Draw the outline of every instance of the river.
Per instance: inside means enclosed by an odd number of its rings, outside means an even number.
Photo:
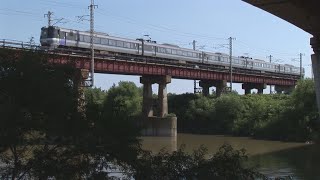
[[[142,147],[146,150],[150,150],[155,153],[160,151],[163,147],[170,151],[175,150],[185,143],[187,152],[191,152],[201,145],[205,145],[208,149],[208,153],[215,153],[219,148],[219,147],[225,143],[232,145],[234,149],[239,149],[243,148],[246,149],[249,156],[249,163],[253,165],[259,164],[259,171],[270,177],[275,177],[290,176],[298,180],[320,180],[320,145],[301,143],[286,142],[276,141],[258,140],[246,137],[236,137],[211,135],[178,134],[177,138],[163,137],[142,137]]]

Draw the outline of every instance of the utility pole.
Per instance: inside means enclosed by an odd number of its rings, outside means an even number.
[[[197,92],[197,82],[198,81],[194,80],[194,94],[198,93]],[[193,45],[193,50],[196,50],[196,42],[194,39],[192,43]]]
[[[302,65],[302,56],[305,55],[301,53],[299,54],[300,58],[300,79],[303,79],[302,70],[303,72]]]
[[[53,12],[49,11],[48,12],[47,14],[43,14],[45,15],[43,16],[48,18],[48,26],[49,28],[52,24],[52,18]]]
[[[232,72],[233,74],[232,70],[233,72],[232,67],[232,52],[233,40],[235,40],[235,38],[229,37],[229,53],[230,67],[230,92],[232,92],[232,87],[233,81]]]
[[[91,0],[91,3],[89,7],[88,7],[90,10],[90,39],[91,55],[91,85],[89,86],[93,86],[94,84],[94,48],[93,44],[94,32],[94,9],[99,6],[94,4],[94,0]]]
[[[272,63],[272,57],[274,56],[270,55],[267,57],[269,58],[269,62]],[[272,94],[272,85],[270,85],[270,94]]]

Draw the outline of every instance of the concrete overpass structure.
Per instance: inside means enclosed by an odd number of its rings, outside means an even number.
[[[320,9],[319,11],[320,4],[320,0],[243,0],[243,1],[253,5],[270,13],[292,24],[313,35],[313,36],[310,40],[310,44],[313,48],[314,54],[311,55],[313,72],[314,74],[315,84],[316,90],[317,102],[319,113],[320,111]]]

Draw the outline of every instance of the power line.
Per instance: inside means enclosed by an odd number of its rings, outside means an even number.
[[[292,58],[293,54],[294,53],[280,52],[279,52],[271,50],[259,48],[255,47],[253,48],[248,45],[244,42],[239,40],[239,41],[236,42],[240,44],[238,45],[241,45],[251,49],[255,51],[263,52],[264,54],[266,53],[270,53],[282,56],[289,56],[287,57],[291,56]]]
[[[117,16],[110,14],[110,11],[109,14],[105,14],[109,12],[107,10],[101,9],[101,11],[98,10],[97,12],[102,15],[106,16],[112,16],[124,22],[136,25],[139,25],[143,27],[147,27],[151,29],[153,29],[159,31],[167,31],[174,32],[174,33],[179,35],[191,37],[195,37],[209,39],[217,39],[221,40],[226,38],[215,37],[212,37],[212,36],[196,34],[187,32],[183,32],[170,28],[162,26],[151,24],[147,24],[141,23],[135,20],[128,17],[120,16],[117,15]]]

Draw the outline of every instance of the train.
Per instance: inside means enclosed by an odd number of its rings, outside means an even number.
[[[195,64],[195,68],[199,66],[196,64],[202,64],[213,65],[219,67],[229,68],[230,62],[230,58],[228,54],[216,52],[208,52],[179,47],[179,46],[171,44],[159,44],[155,41],[141,39],[130,39],[112,36],[108,34],[95,32],[93,38],[93,44],[95,51],[102,53],[119,53],[133,55],[140,55],[144,56],[168,59],[177,63],[184,63]],[[82,50],[88,50],[91,46],[91,39],[90,32],[70,29],[55,26],[41,27],[40,43],[42,47],[51,48],[64,48]],[[280,64],[267,62],[263,60],[240,56],[238,57],[232,56],[232,67],[247,70],[259,71],[262,73],[278,73],[297,76],[304,75],[304,68],[297,67],[287,64]]]

